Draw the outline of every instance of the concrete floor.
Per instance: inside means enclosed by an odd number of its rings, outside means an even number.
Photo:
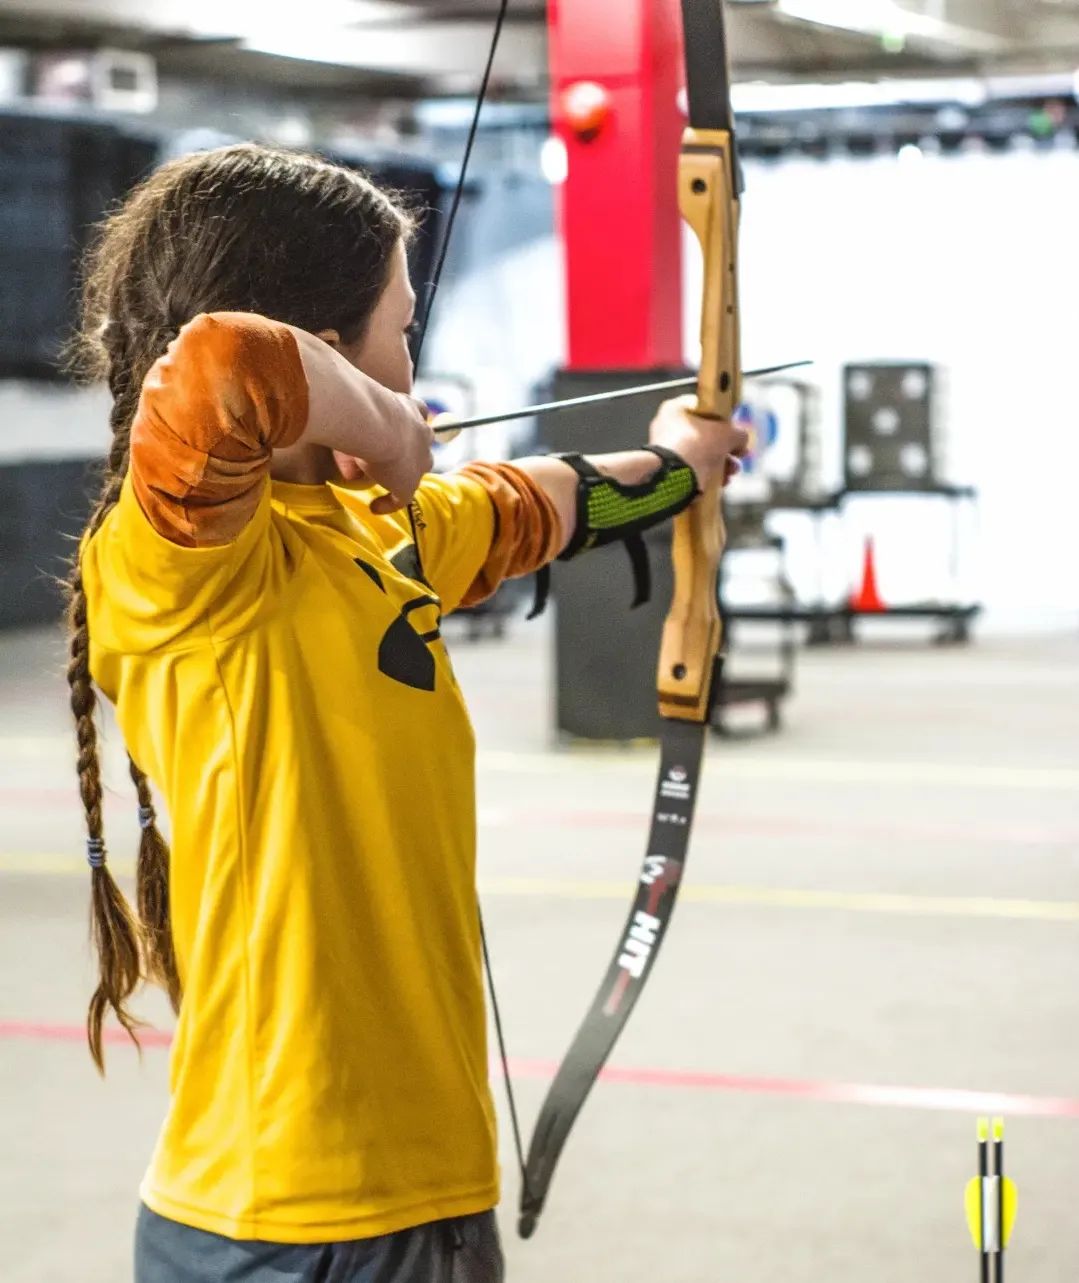
[[[819,1283],[949,1283],[979,1276],[962,1218],[962,1189],[975,1164],[974,1121],[980,1111],[1007,1115],[1008,1165],[1020,1188],[1020,1213],[1007,1275],[1013,1283],[1076,1283],[1079,1259],[1079,639],[984,643],[966,651],[879,645],[802,655],[798,691],[777,738],[712,741],[686,886],[662,960],[612,1062],[629,1073],[596,1089],[566,1150],[538,1236],[524,1245],[513,1234],[516,1181],[508,1128],[504,1128],[506,1244],[512,1283]],[[107,1081],[96,1079],[79,1035],[87,992],[86,889],[58,635],[45,631],[0,637],[0,1236],[3,1283],[121,1283],[127,1277],[136,1187],[164,1104],[166,1052],[114,1047]],[[546,1065],[560,1057],[610,956],[642,854],[656,751],[549,750],[545,632],[516,624],[509,640],[454,647],[480,735],[481,863],[485,911],[523,1118],[531,1122],[546,1086]],[[134,850],[134,810],[115,732],[109,739],[109,827],[114,851]],[[146,1011],[167,1028],[162,1003],[151,998]]]

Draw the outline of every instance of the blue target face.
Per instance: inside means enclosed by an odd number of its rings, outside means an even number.
[[[763,438],[765,447],[770,447],[774,445],[778,439],[779,433],[779,419],[777,414],[772,410],[767,410],[764,415],[764,427]]]
[[[743,471],[752,472],[757,468],[764,452],[774,445],[779,435],[779,419],[776,413],[769,408],[747,402],[738,406],[734,414],[734,421],[749,432],[750,440],[747,454],[743,460]]]

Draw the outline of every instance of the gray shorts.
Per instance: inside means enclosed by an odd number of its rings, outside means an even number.
[[[290,1245],[234,1240],[164,1219],[142,1205],[138,1217],[135,1242],[135,1283],[504,1283],[504,1264],[494,1211],[436,1222],[374,1238],[316,1245]]]

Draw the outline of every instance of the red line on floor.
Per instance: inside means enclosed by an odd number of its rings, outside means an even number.
[[[83,1026],[14,1021],[0,1021],[0,1040],[13,1040],[86,1043],[87,1034]],[[144,1027],[139,1033],[140,1043],[145,1047],[168,1047],[172,1041],[172,1032]],[[129,1037],[122,1029],[111,1027],[104,1030],[103,1040],[107,1044],[131,1044]]]
[[[1079,1117],[1079,1098],[1051,1097],[945,1088],[896,1086],[790,1079],[653,1068],[629,1068],[609,1066],[600,1074],[603,1081],[670,1088],[791,1097],[815,1101],[981,1114],[1006,1114],[1039,1117]],[[512,1078],[552,1079],[558,1065],[554,1062],[536,1060],[510,1060]]]
[[[1079,1118],[1079,1098],[1058,1097],[947,1088],[864,1084],[729,1074],[663,1068],[607,1066],[600,1075],[604,1082],[682,1090],[786,1097],[820,1102],[981,1114],[1005,1114],[1014,1116]],[[0,1020],[0,1040],[84,1043],[86,1030],[79,1026]],[[557,1061],[513,1058],[509,1062],[511,1078],[551,1081],[559,1067]],[[171,1042],[171,1032],[145,1028],[139,1035],[144,1047],[167,1047]],[[131,1044],[122,1029],[110,1028],[104,1032],[108,1044]]]

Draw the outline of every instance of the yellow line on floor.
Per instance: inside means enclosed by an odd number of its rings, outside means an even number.
[[[1079,902],[986,897],[929,896],[880,892],[853,892],[758,886],[689,884],[681,892],[682,901],[693,903],[907,915],[1079,922]],[[503,877],[487,877],[480,880],[480,894],[487,897],[525,897],[563,899],[629,901],[633,888],[629,882]],[[0,873],[40,876],[86,876],[86,865],[80,858],[58,854],[0,853]],[[110,860],[110,866],[119,876],[133,876],[134,862],[129,857]]]
[[[902,760],[861,760],[796,758],[769,754],[745,755],[720,745],[706,757],[706,774],[712,778],[780,783],[888,785],[1032,791],[1079,791],[1079,767],[967,763]],[[503,773],[573,775],[586,778],[590,773],[655,773],[657,749],[613,749],[603,753],[589,747],[561,752],[535,753],[482,749],[478,755],[479,769]]]
[[[8,873],[47,876],[61,875],[66,876],[88,876],[88,867],[84,859],[71,855],[44,853],[0,853],[0,873]],[[135,864],[133,857],[110,857],[108,861],[111,870],[121,876],[134,876]]]
[[[1079,922],[1079,902],[982,897],[926,896],[893,893],[855,892],[752,886],[686,884],[680,898],[687,902],[778,908],[818,909],[890,914],[998,918]],[[488,878],[480,881],[481,894],[489,896],[526,896],[577,899],[614,899],[628,902],[633,886],[617,882],[511,878]]]
[[[770,784],[789,783],[896,786],[1031,791],[1079,791],[1079,765],[996,764],[948,761],[836,759],[795,757],[716,745],[706,758],[706,776],[742,781],[763,781]],[[657,745],[633,745],[598,749],[589,745],[574,745],[565,750],[531,751],[488,749],[478,752],[480,773],[536,775],[654,775],[658,754]],[[0,761],[53,761],[67,767],[74,754],[72,738],[66,736],[0,736]],[[122,745],[107,743],[105,753],[123,759]]]

